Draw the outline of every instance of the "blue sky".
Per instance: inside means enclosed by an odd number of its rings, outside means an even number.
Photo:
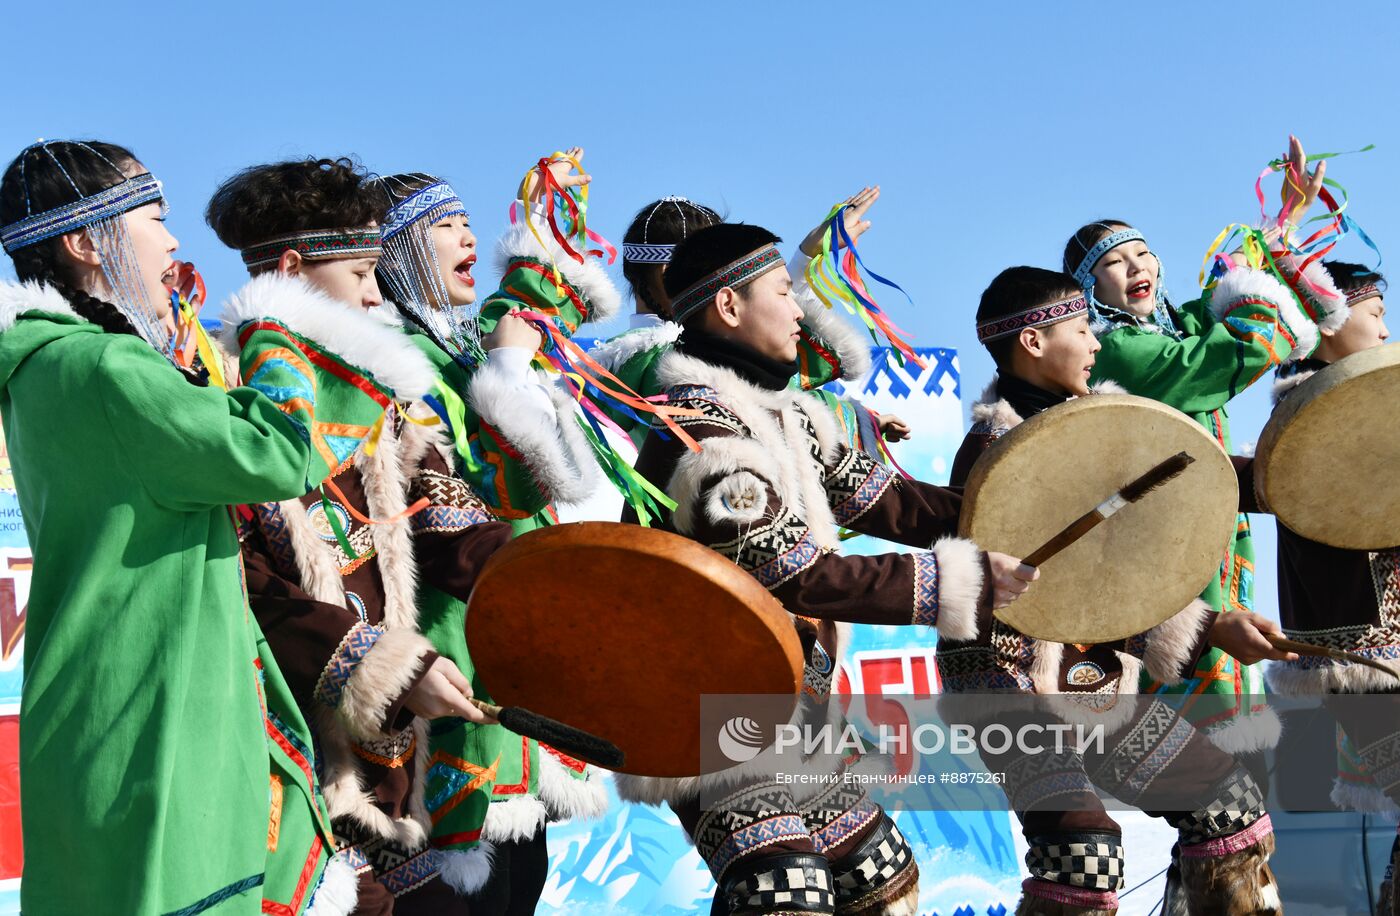
[[[664,194],[682,194],[775,230],[793,243],[838,199],[871,182],[884,188],[862,251],[871,265],[913,293],[915,308],[894,297],[884,303],[919,344],[956,347],[961,353],[966,395],[978,391],[992,370],[973,333],[972,317],[981,288],[1001,269],[1019,262],[1054,267],[1068,233],[1089,219],[1115,215],[1142,228],[1163,259],[1174,299],[1191,298],[1204,248],[1225,223],[1257,218],[1252,179],[1294,132],[1314,151],[1378,147],[1329,166],[1353,194],[1353,214],[1385,251],[1397,236],[1400,83],[1389,64],[1400,36],[1400,7],[1380,2],[1272,5],[1059,3],[745,3],[711,0],[702,4],[269,3],[105,5],[55,2],[7,6],[5,59],[11,83],[0,122],[0,155],[7,159],[37,137],[94,136],[130,145],[167,184],[173,230],[219,299],[243,279],[242,265],[201,222],[202,208],[218,181],[246,164],[296,156],[353,154],[375,171],[427,170],[449,176],[465,200],[484,244],[499,236],[519,174],[540,154],[579,143],[594,177],[591,225],[616,241],[639,205]],[[1237,441],[1252,442],[1268,413],[1265,392],[1254,390],[1232,407]],[[1272,524],[1261,520],[1260,604],[1273,603]]]

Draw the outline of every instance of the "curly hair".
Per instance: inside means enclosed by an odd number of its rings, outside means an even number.
[[[318,229],[361,227],[383,220],[390,206],[381,195],[366,184],[369,176],[353,159],[342,157],[334,159],[316,158],[259,165],[243,169],[218,187],[205,210],[205,220],[224,244],[238,251],[279,236]]]

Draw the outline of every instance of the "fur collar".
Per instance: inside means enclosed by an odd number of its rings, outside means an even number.
[[[1276,377],[1273,383],[1271,394],[1272,398],[1272,403],[1276,406],[1289,394],[1296,388],[1316,374],[1318,370],[1303,370],[1289,375]]]
[[[10,330],[21,315],[30,312],[43,312],[72,318],[83,322],[87,321],[76,313],[66,298],[55,288],[35,281],[17,282],[0,282],[0,333]]]
[[[991,430],[1006,431],[1020,424],[1024,420],[1006,400],[996,397],[997,376],[993,376],[977,401],[971,405],[971,414],[973,425]],[[1103,379],[1090,387],[1090,395],[1107,394],[1129,394],[1122,386],[1110,379]]]
[[[668,350],[674,346],[683,328],[675,322],[664,321],[659,324],[627,331],[595,346],[592,351],[592,357],[610,371],[616,373],[638,354],[657,349]],[[638,392],[645,395],[649,392]]]
[[[218,335],[222,344],[232,353],[241,350],[237,340],[240,326],[259,319],[275,320],[350,364],[366,371],[401,399],[420,398],[431,390],[436,377],[430,364],[404,333],[359,310],[335,301],[304,280],[269,272],[251,280],[225,304],[222,314],[224,325]]]

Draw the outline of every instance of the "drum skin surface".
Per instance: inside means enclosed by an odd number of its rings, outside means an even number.
[[[986,550],[1024,557],[1125,485],[1177,452],[1185,451],[1196,459],[1180,476],[1125,507],[1043,564],[1039,581],[996,616],[1023,634],[1059,643],[1100,644],[1142,633],[1184,609],[1218,574],[1238,512],[1238,484],[1232,465],[1219,444],[1188,416],[1153,400],[1123,394],[1095,394],[1053,407],[1012,428],[983,452],[968,477],[960,532]]]
[[[1400,464],[1400,426],[1388,419],[1400,397],[1400,347],[1386,345],[1349,355],[1302,382],[1277,405],[1258,442],[1254,465],[1256,495],[1281,523],[1302,536],[1338,548],[1365,550],[1386,549],[1400,544],[1400,491],[1395,485]]]
[[[466,639],[482,683],[498,704],[524,707],[608,739],[625,752],[623,772],[647,776],[694,776],[700,772],[700,702],[704,694],[787,694],[795,704],[804,676],[801,644],[789,613],[751,575],[711,549],[679,535],[634,525],[604,522],[578,522],[534,530],[509,543],[488,561],[469,599]]]

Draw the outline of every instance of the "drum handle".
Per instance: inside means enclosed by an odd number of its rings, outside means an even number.
[[[1081,516],[1036,550],[1024,558],[1022,562],[1033,567],[1039,567],[1054,556],[1077,541],[1100,523],[1130,503],[1136,502],[1148,493],[1179,476],[1195,459],[1186,452],[1182,451],[1160,463],[1120,489],[1093,509]]]
[[[619,769],[625,765],[625,758],[621,749],[611,742],[590,733],[520,707],[503,707],[491,704],[471,696],[470,701],[476,708],[497,720],[500,724],[522,736],[534,739],[570,756],[613,770]]]

